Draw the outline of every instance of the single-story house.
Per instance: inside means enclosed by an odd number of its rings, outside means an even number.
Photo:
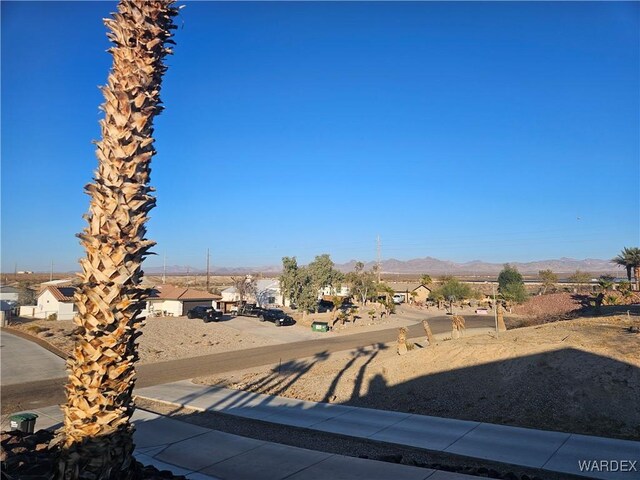
[[[187,314],[188,310],[196,306],[211,306],[218,309],[218,303],[221,299],[221,296],[209,293],[205,291],[182,287],[177,287],[170,285],[161,285],[153,288],[151,296],[147,300],[147,305],[145,309],[142,313],[143,316],[183,316]]]
[[[75,287],[69,286],[63,287],[49,286],[41,290],[37,297],[37,305],[33,306],[20,306],[20,316],[39,318],[48,318],[55,314],[57,320],[71,320],[77,312],[73,296],[75,291]]]
[[[283,297],[280,290],[280,283],[278,279],[258,279],[256,282],[256,292],[255,296],[251,294],[245,296],[244,301],[251,303],[255,303],[259,306],[265,308],[283,305]],[[221,311],[226,312],[232,311],[237,306],[241,299],[236,287],[232,286],[221,291]]]
[[[428,298],[432,290],[428,286],[418,283],[409,283],[399,282],[390,284],[394,291],[394,295],[403,295],[404,299],[404,302],[408,303],[421,302],[425,302]]]

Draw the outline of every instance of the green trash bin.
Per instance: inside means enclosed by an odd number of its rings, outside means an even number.
[[[327,332],[329,331],[329,327],[327,322],[322,322],[314,321],[311,326],[312,327],[312,331],[321,332]]]
[[[34,433],[35,425],[38,415],[33,413],[23,413],[19,414],[16,414],[9,417],[10,423],[10,428],[13,432],[15,430],[31,434]]]

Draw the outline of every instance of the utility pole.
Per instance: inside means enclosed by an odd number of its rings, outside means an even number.
[[[163,260],[163,271],[162,280],[162,284],[165,284],[166,282],[166,252],[165,252]]]
[[[377,275],[378,277],[377,280],[379,284],[381,280],[381,246],[380,237],[378,234],[377,239]]]
[[[210,265],[210,255],[209,248],[207,248],[207,257],[206,266],[207,264],[206,271],[206,291],[209,292],[210,284],[210,273],[209,269]]]

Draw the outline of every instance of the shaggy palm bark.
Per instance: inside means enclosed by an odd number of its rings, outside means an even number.
[[[101,106],[106,115],[100,122],[102,138],[97,144],[98,167],[93,183],[84,187],[91,198],[86,229],[78,235],[87,255],[81,261],[81,285],[75,294],[77,334],[74,351],[68,360],[67,403],[64,407],[64,436],[59,471],[60,477],[66,479],[133,479],[133,426],[129,421],[134,409],[132,398],[134,384],[138,329],[143,319],[138,317],[149,291],[140,286],[142,274],[141,262],[155,243],[145,239],[148,212],[156,204],[149,181],[151,159],[155,152],[153,145],[153,119],[161,110],[159,95],[161,78],[166,69],[162,60],[171,50],[164,45],[171,42],[173,19],[177,12],[172,0],[152,1],[122,1],[112,19],[104,20],[110,31],[108,36],[115,46],[109,50],[113,57],[113,64],[106,87],[101,88],[106,102]]]
[[[435,345],[435,342],[433,334],[429,324],[427,320],[423,320],[422,323],[426,335],[427,345],[431,346]]]

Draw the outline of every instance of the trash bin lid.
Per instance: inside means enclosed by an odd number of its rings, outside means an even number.
[[[39,417],[38,416],[37,414],[25,412],[25,413],[16,414],[9,416],[9,419],[13,421],[20,421],[18,422],[33,420]]]

